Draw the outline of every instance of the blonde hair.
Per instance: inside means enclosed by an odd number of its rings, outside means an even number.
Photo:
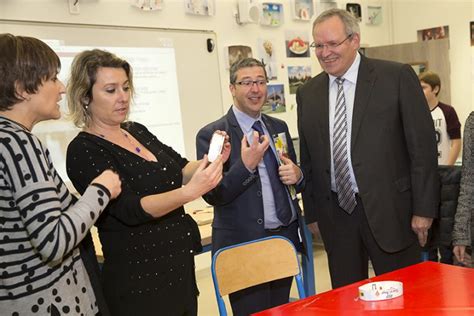
[[[70,77],[67,86],[67,98],[70,118],[76,126],[80,128],[89,126],[91,120],[90,113],[88,106],[92,101],[93,97],[92,93],[92,89],[96,81],[98,69],[102,67],[123,68],[127,76],[132,98],[134,93],[132,68],[128,62],[118,57],[114,54],[103,50],[94,49],[81,52],[74,59],[72,63]]]

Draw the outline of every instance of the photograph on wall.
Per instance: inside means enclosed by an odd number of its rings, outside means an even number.
[[[359,3],[347,3],[346,6],[346,11],[347,11],[353,15],[358,21],[361,21],[362,17],[361,6]]]
[[[257,48],[258,57],[265,65],[268,80],[277,80],[277,72],[278,72],[275,54],[275,47],[273,39],[264,39],[260,38],[258,41],[258,50]]]
[[[335,8],[338,8],[338,5],[336,1],[334,0],[321,0],[320,2],[316,4],[316,14],[318,15],[327,10]]]
[[[287,30],[285,33],[285,43],[286,49],[285,47],[287,57],[309,57],[309,37],[307,32],[303,31]]]
[[[266,26],[270,26],[275,27],[279,26],[283,24],[283,5],[278,3],[262,3],[262,16],[260,20],[260,24]]]
[[[470,23],[470,32],[471,42],[471,46],[474,46],[474,23],[472,20]]]
[[[162,8],[162,0],[131,0],[131,4],[136,7],[140,9],[140,10],[147,11],[161,10]]]
[[[382,22],[382,6],[380,5],[368,5],[367,7],[366,20],[366,24],[373,25],[380,25]]]
[[[252,50],[250,46],[240,45],[231,45],[233,46],[228,46],[225,51],[226,53],[226,58],[228,62],[227,65],[230,68],[231,65],[237,61],[245,58],[252,57],[253,57],[252,52]]]
[[[284,89],[284,84],[269,84],[267,87],[267,99],[266,103],[262,106],[262,112],[266,114],[279,113],[286,112],[286,107]]]
[[[302,85],[311,79],[311,67],[309,66],[288,66],[288,70],[289,90],[290,94],[296,94],[296,90]]]
[[[449,26],[438,26],[440,27],[436,27],[427,29],[418,30],[417,33],[418,41],[423,41],[440,39],[449,38]]]
[[[293,3],[293,15],[295,20],[309,21],[313,16],[314,14],[314,9],[313,0],[294,0]]]
[[[185,5],[185,11],[187,14],[196,15],[209,16],[213,16],[215,12],[215,9],[214,0],[186,0],[184,1]]]

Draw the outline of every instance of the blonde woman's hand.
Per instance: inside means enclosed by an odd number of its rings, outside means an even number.
[[[206,154],[204,156],[189,182],[184,187],[187,195],[193,200],[198,198],[216,187],[222,179],[223,175],[222,176],[223,166],[222,155],[219,155],[218,158],[208,165],[208,159]]]

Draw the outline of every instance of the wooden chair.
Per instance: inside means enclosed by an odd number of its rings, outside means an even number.
[[[273,236],[226,247],[219,250],[214,254],[211,268],[219,311],[221,316],[227,315],[226,308],[222,297],[229,294],[252,286],[287,277],[294,276],[296,280],[298,291],[300,298],[306,297],[303,285],[301,270],[296,250],[294,246],[287,238],[279,236]]]

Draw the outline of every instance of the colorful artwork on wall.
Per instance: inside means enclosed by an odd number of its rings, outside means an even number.
[[[286,107],[284,89],[284,84],[269,84],[267,87],[267,99],[266,103],[262,106],[262,112],[267,114],[278,113],[286,112]]]
[[[302,85],[311,79],[312,74],[311,73],[311,67],[309,66],[288,66],[288,70],[289,90],[290,94],[296,94],[297,89]]]
[[[266,26],[270,26],[275,27],[279,26],[283,24],[283,5],[278,3],[262,3],[262,17],[260,20],[260,24]]]

